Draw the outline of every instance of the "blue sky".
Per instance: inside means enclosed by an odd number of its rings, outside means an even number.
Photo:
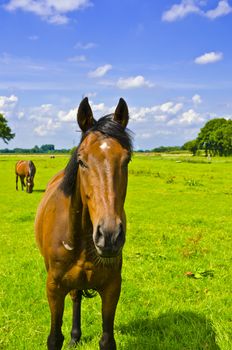
[[[77,144],[80,136],[76,122],[77,107],[84,96],[88,96],[96,119],[113,111],[120,97],[127,101],[130,113],[129,127],[134,133],[134,141],[135,149],[149,149],[162,145],[180,145],[196,137],[200,129],[209,119],[219,117],[232,118],[232,46],[230,37],[232,32],[232,0],[178,0],[174,1],[134,0],[6,0],[0,2],[1,31],[0,36],[0,112],[4,114],[16,136],[7,146],[0,140],[0,148],[31,147],[48,143],[54,144],[56,148],[70,148]]]

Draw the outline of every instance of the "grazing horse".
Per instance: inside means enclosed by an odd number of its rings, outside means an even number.
[[[128,164],[131,158],[132,144],[130,133],[126,128],[129,118],[127,103],[121,98],[113,114],[100,118],[97,122],[93,117],[92,111],[87,98],[84,98],[78,107],[77,120],[82,133],[80,144],[74,152],[66,168],[53,177],[48,185],[44,196],[38,208],[35,223],[36,240],[44,259],[47,271],[47,294],[51,315],[51,324],[50,333],[47,340],[47,346],[49,350],[61,350],[64,338],[61,330],[65,296],[70,293],[73,303],[73,315],[70,346],[73,346],[79,342],[81,335],[81,299],[92,289],[99,293],[102,301],[102,320],[103,332],[99,344],[101,350],[116,350],[113,327],[116,308],[120,294],[121,284],[122,249],[125,242],[126,226],[126,219],[124,209],[124,203],[126,195],[128,172]]]
[[[18,177],[20,177],[21,185],[22,189],[22,191],[25,186],[26,188],[26,192],[31,193],[32,193],[34,185],[34,178],[36,171],[36,169],[34,163],[31,161],[27,161],[21,160],[17,162],[15,167],[16,179],[16,190],[18,190]],[[24,180],[26,177],[26,185],[24,181]]]

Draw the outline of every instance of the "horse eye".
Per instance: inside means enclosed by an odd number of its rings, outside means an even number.
[[[78,159],[78,161],[79,165],[83,168],[87,168],[87,165],[80,159]]]

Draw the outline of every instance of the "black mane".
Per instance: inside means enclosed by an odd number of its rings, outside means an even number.
[[[119,143],[131,153],[132,153],[133,148],[132,139],[132,133],[128,129],[124,129],[119,123],[113,120],[113,114],[109,114],[101,118],[96,122],[92,128],[91,128],[85,133],[82,136],[80,144],[85,138],[89,133],[98,131],[105,135],[107,137],[115,138]]]
[[[34,178],[36,171],[35,165],[34,165],[33,161],[29,160],[29,173],[30,177]]]
[[[100,132],[107,137],[114,138],[125,148],[132,154],[133,148],[132,137],[132,133],[129,129],[124,129],[119,123],[113,120],[113,114],[110,114],[103,117],[96,121],[93,127],[88,130],[84,133],[83,133],[79,144],[77,148],[73,152],[71,157],[65,169],[64,177],[60,185],[60,189],[61,189],[67,197],[73,194],[75,187],[77,172],[78,170],[77,151],[79,147],[85,138],[92,132],[96,132],[96,131]]]

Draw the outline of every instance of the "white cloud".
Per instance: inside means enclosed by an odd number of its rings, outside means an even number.
[[[158,130],[154,132],[154,135],[163,135],[167,136],[172,135],[176,132],[168,130],[167,130]]]
[[[58,119],[63,122],[75,122],[75,121],[77,117],[77,111],[78,107],[74,108],[73,108],[68,111],[62,111],[62,110],[58,112]]]
[[[32,70],[35,71],[35,70],[40,71],[45,70],[49,68],[51,71],[52,64],[54,67],[54,62],[49,65],[51,66],[48,66],[45,62],[45,66],[40,64],[37,60],[32,60],[32,58],[28,57],[21,57],[13,56],[5,52],[1,54],[0,55],[0,75],[2,70],[6,75],[6,73],[15,77],[19,75],[20,76],[27,75],[28,71]],[[9,87],[14,84],[14,83],[7,86]],[[56,69],[58,68],[54,68],[54,70]],[[2,66],[5,65],[5,67]],[[3,81],[2,79],[1,82]]]
[[[52,24],[59,25],[67,24],[69,22],[69,18],[67,16],[59,14],[54,14],[56,15],[52,15],[47,18],[47,21]]]
[[[171,114],[175,115],[176,114],[183,108],[183,104],[182,103],[178,103],[174,104],[174,103],[169,101],[163,104],[153,107],[153,111],[157,113],[164,113]]]
[[[196,58],[194,62],[197,64],[205,64],[214,63],[219,61],[223,59],[223,53],[221,52],[208,52],[210,53],[206,53]]]
[[[14,95],[9,96],[11,97],[4,96],[0,96],[0,109],[2,110],[10,108],[14,108],[18,101],[18,97]]]
[[[212,10],[207,11],[205,15],[209,18],[211,19],[215,19],[215,18],[227,15],[231,13],[232,13],[232,8],[229,4],[227,0],[220,0],[216,8]]]
[[[178,125],[176,124],[183,125],[189,125],[202,124],[200,123],[204,122],[204,118],[202,116],[192,109],[187,110],[189,111],[184,112],[178,117],[175,119],[171,119],[168,123],[169,127],[171,125]]]
[[[42,104],[42,105],[30,108],[27,110],[27,114],[29,119],[32,120],[39,122],[50,119],[54,119],[55,118],[57,114],[57,110],[55,106],[47,103],[48,104]]]
[[[84,44],[84,43],[79,42],[73,47],[76,49],[88,50],[89,49],[95,48],[97,45],[96,43],[90,42]]]
[[[94,104],[93,105],[92,101],[90,101],[91,107],[93,111],[94,112],[98,112],[98,111],[102,112],[106,110],[107,110],[107,109],[104,103]]]
[[[164,123],[171,116],[175,115],[180,111],[181,111],[183,107],[183,103],[174,103],[169,101],[169,102],[164,103],[162,104],[149,107],[142,107],[136,108],[134,107],[130,108],[130,112],[131,120],[134,121],[139,122],[147,120],[148,118],[152,118],[155,122],[160,123]]]
[[[201,13],[201,11],[199,7],[195,5],[193,0],[181,0],[183,1],[179,4],[175,4],[168,10],[164,12],[162,16],[162,20],[165,21],[172,22],[183,18],[192,13]]]
[[[57,129],[61,127],[62,118],[60,118],[60,113],[58,109],[55,105],[49,103],[45,103],[41,105],[36,107],[29,108],[26,110],[24,110],[24,115],[26,115],[29,120],[32,121],[35,126],[34,129],[35,134],[42,136],[49,134],[53,134],[55,129]],[[75,122],[75,119],[71,120]]]
[[[150,82],[146,80],[145,79],[143,76],[139,75],[140,76],[125,78],[119,78],[118,82],[117,80],[116,86],[120,88],[121,89],[140,88],[141,87],[153,87],[154,85]]]
[[[0,96],[0,113],[1,113],[8,118],[9,116],[10,118],[15,111],[16,113],[16,109],[18,102],[18,97],[14,95],[10,95],[12,96]]]
[[[131,107],[130,110],[130,117],[131,121],[139,122],[144,121],[152,114],[152,106],[151,108],[147,107]]]
[[[155,127],[157,131],[153,131],[153,134],[162,131],[173,132],[174,127],[192,127],[196,125],[199,125],[205,121],[205,117],[197,112],[193,109],[190,109],[182,103],[176,103],[171,101],[167,101],[167,102],[149,107],[134,107],[130,108],[130,116],[131,122],[141,123],[142,121],[143,129],[145,125],[150,125],[152,129]],[[199,95],[194,95],[194,100],[198,102],[202,100]],[[143,132],[150,132],[150,129],[145,130],[144,128]]]
[[[183,113],[179,120],[181,124],[195,124],[202,123],[204,120],[205,119],[201,117],[200,114],[199,114],[192,109],[189,109],[189,110]]]
[[[12,58],[11,59],[11,55],[7,54],[9,53],[3,52],[0,56],[0,62],[7,65],[10,63]]]
[[[148,132],[144,132],[140,134],[139,133],[139,137],[142,139],[148,139],[152,137],[153,136],[152,133]]]
[[[196,105],[198,105],[202,103],[202,100],[200,95],[196,94],[192,97],[193,104],[194,103]]]
[[[206,5],[207,1],[193,0],[182,0],[179,4],[175,4],[171,6],[171,8],[164,12],[162,16],[162,20],[165,21],[169,22],[173,22],[184,18],[190,14],[195,14],[203,16],[211,19],[215,19],[219,17],[227,15],[231,13],[232,13],[232,8],[229,4],[228,0],[219,0],[218,4],[217,4],[216,8],[206,11],[201,8],[202,6]]]
[[[75,63],[84,62],[86,61],[86,57],[83,55],[78,55],[80,56],[76,56],[68,58],[68,61],[71,62]]]
[[[112,69],[112,65],[108,64],[106,64],[106,65],[98,67],[96,70],[89,72],[89,77],[96,78],[104,76],[108,71]]]
[[[97,93],[95,92],[89,92],[84,95],[89,98],[96,97],[97,95]]]
[[[22,111],[21,110],[18,114],[18,118],[21,119],[25,116],[25,113]]]
[[[33,130],[34,134],[40,136],[51,135],[55,133],[55,130],[61,128],[62,123],[61,122],[58,117],[58,112],[57,107],[52,104],[48,103],[38,106],[30,108],[23,112],[25,117],[25,115],[26,115],[28,119],[32,121],[35,126]]]
[[[30,12],[35,14],[52,24],[65,24],[70,20],[66,15],[67,13],[81,9],[92,5],[89,0],[41,0],[33,1],[35,0],[11,0],[3,7],[9,11],[22,10],[26,12]]]
[[[58,118],[58,120],[62,122],[75,122],[77,117],[77,114],[78,106],[77,106],[67,111],[61,110],[57,112]],[[107,114],[111,113],[111,109],[107,107],[106,107],[104,103],[95,104],[91,101],[89,101],[90,104],[93,112],[94,114],[100,112],[101,112],[102,115]]]
[[[47,122],[40,125],[34,128],[34,133],[38,135],[39,136],[45,136],[45,135],[53,133],[56,129],[60,128],[61,124],[61,123],[50,118],[50,119],[47,120]]]
[[[55,9],[61,13],[65,13],[71,11],[78,10],[92,5],[90,1],[88,0],[46,0],[41,1],[44,2],[48,5],[47,6],[55,8]],[[39,2],[42,0],[38,1],[38,0],[36,1]]]
[[[155,115],[154,118],[155,121],[161,123],[161,122],[165,122],[167,119],[167,115],[163,114],[164,115]]]
[[[47,69],[43,66],[33,64],[29,64],[27,67],[32,70],[37,71],[44,71]]]
[[[36,35],[32,35],[27,38],[32,41],[36,41],[40,38]]]

